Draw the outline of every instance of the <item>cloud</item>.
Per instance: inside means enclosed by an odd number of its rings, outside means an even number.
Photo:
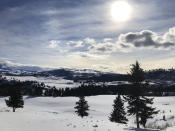
[[[164,34],[163,39],[165,39],[171,42],[175,43],[175,27],[171,28],[170,28],[168,32]]]
[[[48,48],[54,48],[58,47],[58,45],[60,42],[61,41],[51,40],[49,45]]]
[[[90,37],[86,38],[85,37],[84,42],[85,42],[89,44],[95,44],[97,42],[92,38],[88,38]]]
[[[77,41],[75,47],[82,47],[83,46],[83,42],[81,41]]]
[[[17,66],[21,66],[23,64],[17,63],[11,62],[13,61],[7,58],[0,57],[0,66],[4,67]]]
[[[68,41],[66,44],[71,47],[80,48],[78,47],[83,47],[84,45],[83,41],[79,40],[80,41]]]
[[[109,42],[113,40],[114,39],[108,38],[104,38],[103,41],[105,42]]]
[[[106,38],[100,41],[90,38],[86,38],[84,41],[88,43],[90,43],[88,47],[87,46],[88,50],[89,53],[104,54],[108,54],[118,52],[130,52],[134,49],[159,49],[164,50],[171,49],[175,47],[175,27],[173,27],[168,30],[168,31],[161,35],[150,30],[143,30],[139,32],[131,32],[124,34],[120,34],[117,39],[113,38]]]
[[[39,12],[41,15],[50,15],[48,16],[53,15],[57,15],[61,13],[60,11],[56,10],[47,10]]]
[[[99,53],[108,53],[113,52],[115,48],[115,44],[110,42],[106,42],[102,43],[97,43],[92,45],[88,47],[88,49],[90,52]]]
[[[132,50],[137,49],[157,49],[166,50],[171,49],[175,47],[175,27],[172,27],[166,32],[162,34],[161,35],[150,30],[143,30],[139,32],[131,32],[123,34],[121,34],[117,37],[109,38],[104,38],[101,40],[88,37],[81,40],[62,41],[60,40],[51,40],[49,45],[48,48],[57,48],[59,44],[59,50],[66,50],[67,53],[81,52],[81,57],[93,57],[96,55],[101,55],[122,52],[132,52]],[[82,55],[82,52],[87,53]]]
[[[118,39],[118,43],[122,44],[125,49],[124,45],[125,46],[141,47],[145,47],[162,48],[170,48],[175,46],[175,27],[171,28],[170,28],[168,32],[167,32],[163,35],[159,35],[156,33],[149,30],[145,30],[138,32],[134,32],[136,33],[130,32],[125,34],[121,34]]]

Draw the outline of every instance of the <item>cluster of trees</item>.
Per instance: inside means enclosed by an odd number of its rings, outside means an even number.
[[[36,81],[22,81],[13,79],[11,80],[7,80],[6,77],[2,77],[1,75],[0,80],[0,96],[9,96],[10,94],[10,92],[11,88],[12,88],[17,85],[18,85],[18,86],[21,90],[22,95],[38,96],[42,96],[43,95],[43,91],[47,88],[45,84],[44,83],[40,83]]]
[[[130,116],[131,115],[135,115],[136,117],[137,128],[141,127],[138,125],[142,124],[145,127],[146,122],[148,118],[152,118],[152,115],[158,113],[155,108],[152,108],[153,100],[153,98],[149,98],[145,96],[144,97],[145,91],[145,84],[143,83],[144,81],[144,72],[142,68],[140,68],[140,66],[138,62],[136,62],[135,66],[133,63],[131,70],[129,74],[129,80],[132,84],[129,89],[129,95],[125,96],[125,99],[128,103],[127,110]]]
[[[154,79],[163,80],[174,81],[175,79],[174,74],[175,76],[175,69],[171,68],[173,69],[158,69],[150,70],[146,72],[145,73],[145,77],[148,79],[153,79],[156,80]]]
[[[143,83],[144,79],[144,74],[143,69],[141,69],[139,64],[137,61],[136,64],[133,64],[131,70],[129,74],[129,79],[132,84],[128,90],[129,90],[127,95],[123,95],[123,100],[121,94],[118,94],[118,95],[114,101],[113,108],[112,112],[109,117],[110,121],[120,123],[126,124],[128,120],[126,117],[127,113],[129,115],[135,115],[136,119],[137,128],[140,128],[140,123],[144,128],[146,123],[149,118],[153,118],[153,115],[158,113],[158,112],[155,107],[154,109],[152,106],[153,102],[153,98],[151,98],[144,96],[145,90],[145,84]],[[77,109],[76,112],[79,116],[83,117],[88,115],[89,106],[88,105],[86,100],[85,102],[85,98],[81,96],[79,101],[76,104],[75,110],[76,109]],[[128,104],[127,108],[127,112],[125,111],[124,102],[127,102]]]

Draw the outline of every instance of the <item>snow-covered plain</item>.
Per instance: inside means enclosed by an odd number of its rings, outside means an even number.
[[[74,88],[80,86],[80,83],[79,82],[75,82],[72,80],[67,80],[61,77],[49,76],[51,77],[42,77],[26,76],[2,76],[5,77],[9,80],[16,79],[14,80],[27,81],[36,81],[40,83],[43,82],[47,87],[47,85],[53,87],[54,85],[57,89],[69,87],[67,88]],[[105,82],[106,85],[115,85],[124,84],[128,84],[128,82],[126,81],[114,81],[110,82]],[[104,84],[104,82],[103,82],[99,82],[95,84],[100,85]]]
[[[53,87],[54,85],[57,89],[62,88],[67,88],[65,87],[73,88],[77,87],[81,84],[79,83],[77,83],[71,80],[67,80],[62,78],[63,77],[53,77],[55,76],[47,77],[42,77],[26,76],[3,76],[10,80],[13,79],[23,81],[28,81],[26,80],[31,81],[36,81],[40,83],[42,82],[46,85],[51,86]]]
[[[100,95],[102,96],[97,96],[85,97],[90,107],[89,116],[87,117],[81,118],[76,115],[74,111],[75,102],[79,99],[75,97],[31,97],[25,96],[24,98],[25,104],[23,109],[17,109],[15,113],[11,109],[7,107],[4,101],[5,97],[0,97],[0,130],[3,131],[135,131],[133,130],[140,131],[149,131],[156,130],[156,128],[163,129],[167,126],[166,131],[174,131],[175,129],[175,97],[156,97],[154,101],[155,101],[154,107],[160,110],[160,113],[153,118],[155,119],[150,119],[147,123],[147,127],[152,129],[139,129],[134,128],[135,126],[134,121],[134,117],[128,116],[129,122],[127,125],[113,123],[108,120],[109,115],[112,110],[112,106],[115,96],[111,95]],[[167,121],[162,120],[164,114]]]

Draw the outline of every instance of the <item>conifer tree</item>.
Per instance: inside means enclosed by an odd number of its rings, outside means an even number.
[[[125,112],[123,100],[121,98],[119,94],[114,101],[113,108],[113,110],[109,118],[111,122],[112,121],[113,122],[126,124],[128,120],[127,120],[126,116],[126,112]]]
[[[152,98],[148,98],[142,95],[145,93],[144,78],[144,72],[142,68],[140,68],[140,64],[136,61],[136,64],[133,64],[130,73],[128,74],[129,76],[129,81],[131,82],[131,86],[129,90],[129,95],[124,98],[128,101],[128,107],[127,105],[129,115],[135,115],[136,117],[137,128],[140,128],[140,124],[143,124],[141,125],[145,126],[147,119],[152,117],[152,115],[157,113],[157,111],[155,111],[155,108],[150,107],[152,106],[147,106],[153,104],[153,100]]]
[[[6,103],[8,107],[12,107],[13,108],[13,112],[15,112],[15,109],[18,108],[23,108],[24,103],[22,93],[21,95],[21,91],[20,87],[16,86],[14,86],[10,91],[10,95],[8,100],[5,100]]]
[[[156,110],[157,109],[150,106],[148,106],[148,104],[151,105],[153,104],[153,98],[148,98],[144,97],[145,102],[144,102],[142,110],[140,113],[140,119],[141,117],[140,122],[140,124],[145,128],[146,123],[149,118],[153,118],[153,115],[158,113],[160,111]]]
[[[90,109],[89,108],[87,101],[86,101],[84,96],[80,96],[79,99],[79,100],[80,101],[76,102],[76,106],[74,108],[76,109],[75,113],[76,111],[77,115],[83,118],[84,116],[88,116],[88,112],[86,112]]]

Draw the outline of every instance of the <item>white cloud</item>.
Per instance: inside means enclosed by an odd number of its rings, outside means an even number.
[[[54,48],[58,47],[58,45],[60,42],[61,41],[51,40],[49,45],[48,48]]]
[[[87,37],[89,38],[85,38],[84,41],[85,43],[90,44],[95,44],[96,43],[95,39],[91,38]]]
[[[90,54],[89,56],[93,56],[95,54],[101,55],[114,53],[119,52],[130,52],[135,49],[157,49],[166,50],[171,49],[175,47],[175,27],[172,28],[170,28],[169,31],[165,32],[164,34],[160,35],[152,31],[148,30],[143,30],[139,32],[131,32],[123,34],[120,34],[117,39],[115,38],[105,38],[101,40],[96,40],[92,38],[88,38],[90,37],[81,40],[75,41],[64,41],[54,40],[50,41],[48,48],[57,48],[59,44],[59,50],[66,50],[67,53],[72,52],[82,52]]]
[[[73,48],[73,47],[77,48],[85,46],[84,45],[83,41],[79,40],[81,41],[70,41],[66,42],[67,45]]]
[[[171,28],[170,28],[168,32],[164,34],[163,39],[171,42],[175,43],[175,27]]]
[[[47,10],[39,12],[40,14],[45,15],[57,15],[61,13],[61,11],[59,10]]]
[[[103,41],[105,42],[109,42],[113,40],[112,38],[104,38]]]

